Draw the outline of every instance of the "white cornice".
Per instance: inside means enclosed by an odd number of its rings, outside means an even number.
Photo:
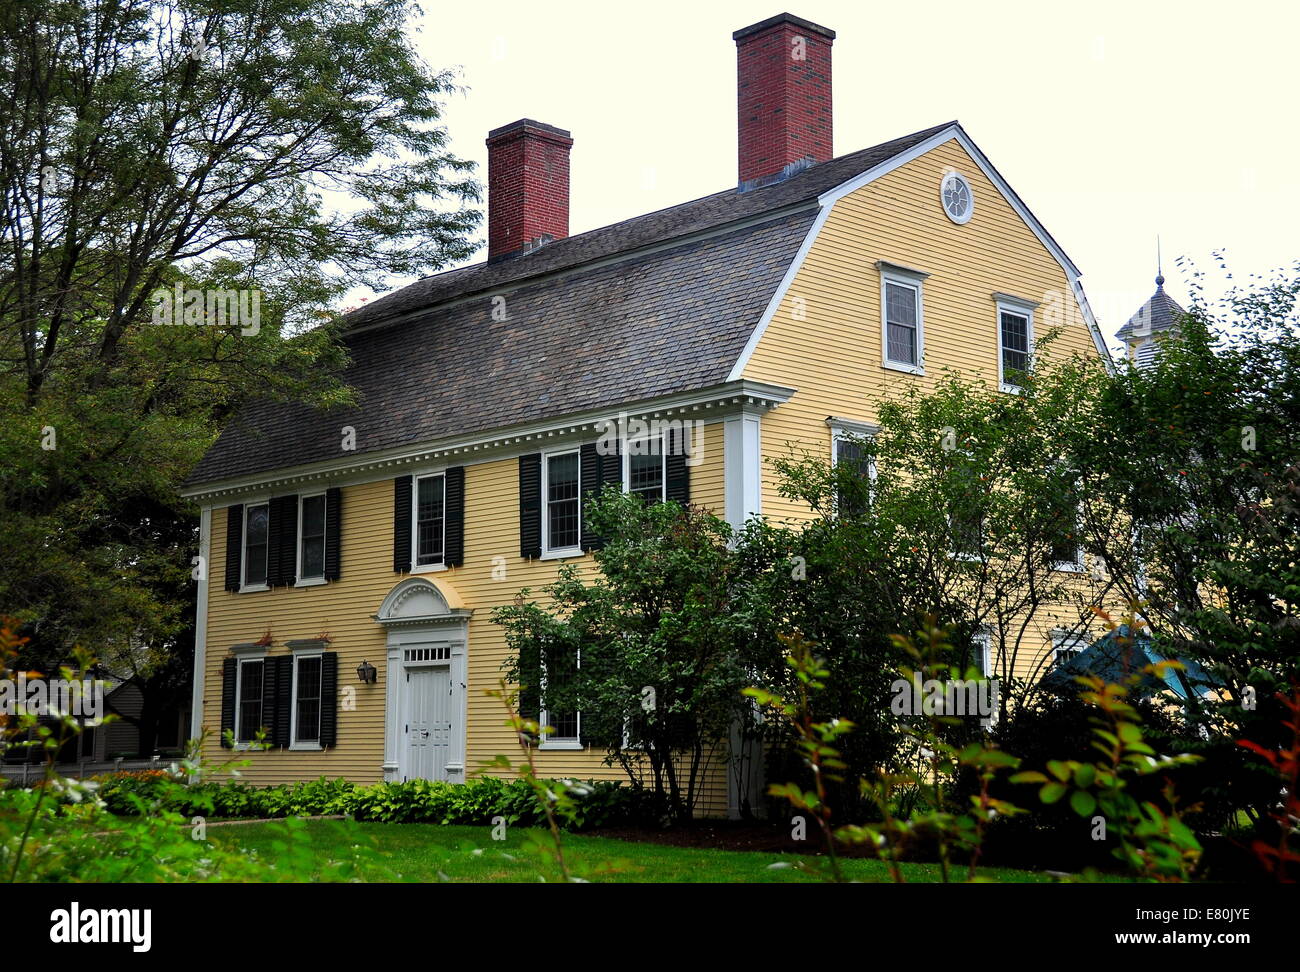
[[[210,506],[254,492],[263,493],[329,480],[331,484],[377,478],[376,472],[397,473],[404,469],[435,462],[451,464],[472,463],[500,459],[548,443],[600,434],[605,423],[625,415],[630,418],[673,420],[718,420],[732,412],[750,409],[768,410],[786,402],[796,391],[791,388],[745,379],[673,395],[585,411],[564,418],[507,427],[467,436],[446,437],[375,453],[346,457],[197,485],[182,490],[180,495]]]

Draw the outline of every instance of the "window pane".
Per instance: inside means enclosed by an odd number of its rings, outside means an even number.
[[[416,527],[417,546],[416,563],[421,565],[442,563],[444,554],[445,498],[445,479],[441,475],[418,480]]]
[[[257,733],[262,727],[262,699],[264,662],[260,661],[240,662],[239,675],[240,679],[239,692],[240,702],[238,716],[237,741],[246,742],[253,741]]]
[[[630,452],[628,459],[629,465],[629,492],[640,496],[648,502],[660,501],[663,497],[664,475],[664,460],[661,437],[634,444],[637,450],[646,454],[638,455]]]
[[[320,737],[321,686],[322,658],[317,656],[300,658],[295,661],[297,666],[295,742],[318,742]]]
[[[547,481],[546,486],[548,529],[548,547],[552,550],[579,546],[579,457],[577,453],[549,457],[547,464]]]
[[[916,309],[916,291],[912,288],[894,284],[886,284],[887,304],[887,321],[912,327],[917,324]]]
[[[870,479],[870,464],[866,457],[861,443],[844,439],[836,439],[836,462],[837,470],[842,467],[849,475],[869,485]],[[855,490],[849,495],[842,488],[837,496],[838,510],[844,515],[856,515],[866,510],[866,490]]]
[[[263,505],[248,507],[246,515],[245,553],[245,563],[244,580],[247,585],[265,584],[267,577],[267,547],[269,527],[269,505]]]
[[[886,304],[887,358],[891,361],[913,365],[918,363],[917,344],[917,291],[912,288],[886,282]]]
[[[564,691],[572,682],[577,670],[578,658],[576,651],[568,648],[561,648],[547,652],[545,668],[546,693],[552,699],[556,699],[552,693]],[[549,740],[570,740],[577,739],[579,735],[579,717],[576,711],[566,710],[562,705],[557,709],[547,708],[545,724],[555,731],[547,734]]]
[[[1015,372],[1024,372],[1028,371],[1029,355],[1028,318],[1021,315],[1002,313],[1000,318],[1003,372],[1003,381],[1009,384],[1019,384]]]
[[[302,528],[301,577],[305,578],[324,577],[325,524],[325,496],[312,496],[303,499],[301,508]]]

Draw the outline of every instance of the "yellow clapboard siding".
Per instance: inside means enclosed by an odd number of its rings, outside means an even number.
[[[982,376],[996,388],[999,347],[995,291],[1041,303],[1034,316],[1035,340],[1046,332],[1045,309],[1073,292],[1064,270],[958,143],[952,140],[838,200],[744,370],[745,378],[797,388],[792,399],[763,418],[762,510],[771,519],[796,523],[813,515],[808,507],[780,496],[770,459],[808,452],[829,461],[833,442],[827,416],[875,422],[880,404],[912,388],[931,389],[946,368]],[[922,284],[923,377],[883,367],[879,260],[929,273]],[[952,224],[940,206],[939,187],[944,172],[954,168],[969,180],[976,201],[973,218],[964,225]],[[1080,614],[1076,607],[1048,608],[1032,627],[1038,650],[1014,663],[1016,674],[1028,675],[1050,649],[1051,627],[1073,628]],[[1065,326],[1049,354],[1097,353],[1091,335],[1081,318]]]
[[[213,509],[210,543],[214,582],[209,586],[202,722],[208,733],[204,754],[213,765],[233,758],[250,762],[239,771],[250,784],[263,785],[329,776],[370,783],[382,779],[385,728],[386,634],[373,618],[389,591],[407,576],[392,569],[393,480],[388,478],[342,487],[341,579],[325,585],[236,594],[222,590],[227,508]],[[491,621],[492,607],[510,603],[523,587],[537,592],[555,579],[559,561],[526,561],[519,556],[518,460],[510,458],[466,466],[464,566],[426,575],[440,585],[450,585],[473,611],[468,628],[468,704],[466,765],[471,775],[501,752],[517,762],[523,757],[500,702],[486,693],[498,686],[508,654],[503,631]],[[355,708],[338,710],[338,746],[325,752],[285,752],[230,753],[219,746],[222,662],[232,645],[257,640],[269,632],[273,641],[272,654],[284,652],[284,642],[327,634],[339,656],[340,692],[354,693]],[[691,501],[722,511],[723,483],[722,424],[705,425],[701,463],[691,469]],[[625,780],[622,768],[602,766],[603,750],[537,752],[538,765],[544,775]],[[725,813],[728,786],[724,766],[715,761],[702,785],[701,811]],[[359,685],[354,671],[364,659],[379,668],[377,684]],[[591,556],[578,560],[583,571],[593,570]],[[504,577],[492,575],[497,564],[505,565]]]

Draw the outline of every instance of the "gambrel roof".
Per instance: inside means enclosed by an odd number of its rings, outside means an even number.
[[[473,265],[424,278],[347,315],[345,339],[352,359],[343,379],[357,391],[358,407],[326,414],[295,403],[253,403],[232,420],[186,481],[192,486],[340,457],[341,427],[356,428],[357,455],[702,388],[724,382],[813,224],[819,195],[953,126],[948,123],[816,165],[777,184],[744,192],[733,189],[568,238],[510,259]],[[493,320],[493,307],[503,308],[508,320]]]
[[[832,203],[845,193],[951,138],[959,140],[1067,273],[1102,358],[1110,360],[1077,281],[1078,270],[955,121],[805,168],[775,184],[746,191],[732,189],[552,243],[507,259],[481,263],[424,278],[347,315],[345,338],[352,359],[343,379],[356,390],[358,406],[324,413],[294,403],[253,403],[232,420],[186,481],[187,494],[210,484],[431,443],[706,389],[735,380]],[[356,429],[356,451],[341,453],[342,427]]]

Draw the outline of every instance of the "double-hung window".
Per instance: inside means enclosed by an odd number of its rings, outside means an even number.
[[[245,588],[263,588],[267,583],[269,540],[269,502],[245,506],[244,517],[243,584]]]
[[[299,521],[299,546],[297,576],[299,584],[324,581],[325,567],[326,499],[324,493],[300,496]]]
[[[929,274],[880,260],[877,264],[881,277],[883,362],[886,368],[923,375],[924,338],[923,327],[923,280]]]
[[[1061,631],[1057,631],[1052,634],[1053,652],[1052,656],[1053,666],[1058,666],[1082,653],[1089,645],[1088,635]]]
[[[1037,306],[1034,302],[1000,293],[993,293],[997,314],[999,358],[999,379],[1001,391],[1016,393],[1023,387],[1025,377],[1032,371],[1033,325],[1033,310]]]
[[[869,505],[876,474],[875,465],[868,454],[863,440],[872,437],[879,428],[866,422],[830,417],[826,420],[832,431],[832,463],[835,470],[837,486],[835,500],[837,512],[846,515],[855,515],[865,512]]]
[[[323,655],[319,652],[297,652],[293,658],[292,711],[292,729],[291,748],[306,749],[320,748],[321,729]]]
[[[542,524],[543,534],[543,549],[545,553],[579,555],[581,551],[580,529],[581,521],[580,496],[580,455],[578,450],[545,454],[543,458],[542,482],[543,496]]]
[[[1078,571],[1083,569],[1083,552],[1081,540],[1081,516],[1078,481],[1070,474],[1062,470],[1051,470],[1047,500],[1050,517],[1048,524],[1048,560],[1055,570]]]
[[[263,712],[265,659],[261,657],[240,659],[237,670],[235,711],[236,715],[235,738],[238,743],[250,743],[255,740],[258,732],[264,727]]]
[[[581,713],[572,707],[552,703],[549,707],[541,708],[539,723],[547,731],[542,734],[541,748],[568,749],[581,748]],[[542,678],[543,698],[555,699],[557,693],[562,693],[575,676],[580,665],[580,654],[578,649],[548,645],[544,655]]]
[[[628,440],[625,444],[626,461],[625,470],[625,488],[629,492],[640,497],[648,503],[662,502],[666,497],[666,452],[663,436],[645,436]]]
[[[973,455],[967,450],[955,450],[952,454],[959,464],[953,470],[951,505],[948,512],[949,535],[952,554],[960,558],[972,561],[983,561],[985,556],[985,507],[988,500],[988,495]]]
[[[413,549],[413,562],[417,568],[442,565],[445,561],[446,494],[445,476],[440,473],[416,478],[413,494],[414,510]]]

